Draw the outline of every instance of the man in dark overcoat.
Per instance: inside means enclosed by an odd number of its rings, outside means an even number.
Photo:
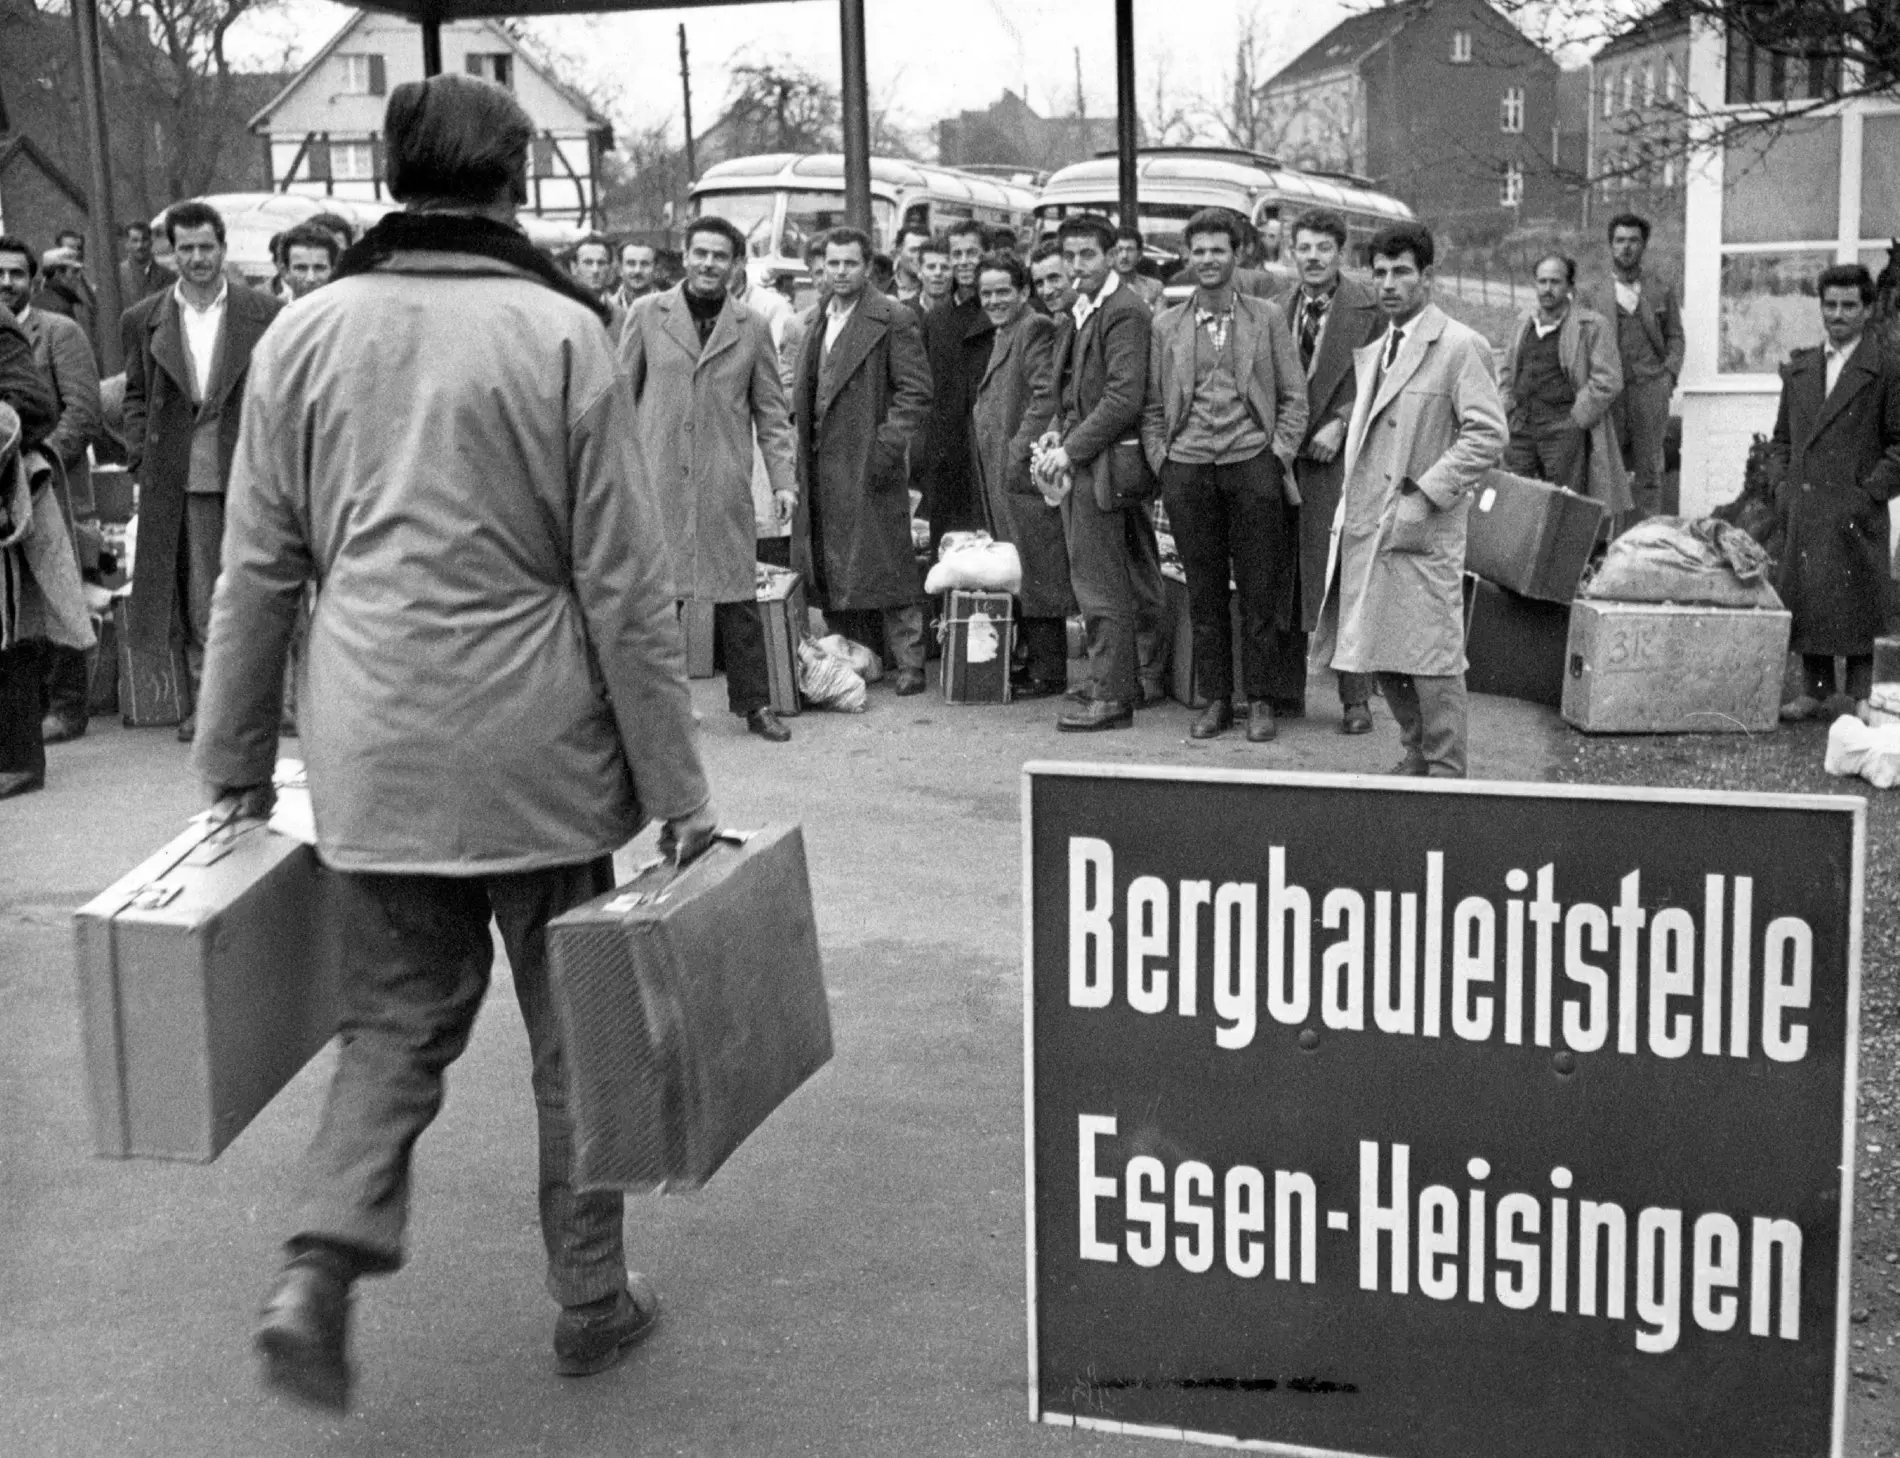
[[[1301,216],[1293,225],[1292,250],[1301,285],[1285,299],[1285,317],[1306,372],[1309,409],[1304,439],[1294,468],[1299,494],[1299,596],[1302,633],[1310,634],[1317,626],[1326,591],[1329,548],[1343,483],[1345,439],[1357,393],[1353,353],[1383,331],[1386,321],[1369,286],[1342,273],[1348,229],[1339,213],[1316,209]],[[1370,677],[1342,671],[1336,678],[1342,709],[1341,732],[1357,736],[1371,731]]]
[[[121,331],[126,346],[125,431],[130,467],[140,486],[137,551],[127,637],[133,655],[164,658],[175,640],[183,645],[193,705],[197,698],[224,533],[225,493],[239,436],[243,390],[253,350],[283,305],[267,295],[229,281],[225,274],[225,224],[208,204],[187,201],[169,209],[164,222],[180,272],[178,284],[127,309]],[[189,742],[195,729],[195,707],[179,726],[179,738]]]
[[[1804,690],[1781,708],[1782,719],[1796,721],[1820,716],[1836,693],[1835,658],[1846,659],[1845,695],[1859,707],[1870,697],[1874,637],[1883,631],[1893,589],[1889,574],[1889,500],[1900,493],[1900,366],[1868,325],[1875,296],[1874,280],[1861,264],[1838,264],[1825,269],[1817,280],[1826,344],[1796,351],[1782,371],[1784,383],[1769,456],[1786,536],[1775,586],[1793,617],[1791,649],[1803,656]]]
[[[996,327],[978,301],[978,265],[984,251],[984,225],[968,219],[952,227],[947,236],[953,281],[951,296],[922,318],[922,336],[931,374],[932,402],[913,479],[922,494],[922,515],[930,523],[932,555],[945,532],[975,529],[984,523],[983,506],[972,459],[971,422],[975,398],[989,364]]]
[[[824,267],[827,295],[813,314],[798,364],[793,402],[800,492],[794,524],[793,563],[810,584],[811,598],[833,628],[859,640],[874,636],[878,620],[898,669],[896,691],[907,696],[925,687],[924,619],[911,531],[908,456],[930,410],[931,377],[916,317],[908,308],[868,287],[871,241],[857,229],[840,228],[827,235]]]

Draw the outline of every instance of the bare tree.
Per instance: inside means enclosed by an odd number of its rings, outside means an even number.
[[[1154,146],[1175,146],[1188,144],[1198,138],[1200,132],[1195,101],[1178,97],[1171,83],[1172,55],[1164,46],[1149,57],[1148,69],[1153,78],[1152,101],[1139,118],[1146,145]]]

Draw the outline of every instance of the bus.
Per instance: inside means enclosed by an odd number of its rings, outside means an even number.
[[[783,278],[804,279],[803,249],[812,237],[846,223],[843,158],[838,154],[779,154],[739,157],[708,168],[689,191],[690,216],[723,216],[747,237],[748,268],[755,280],[773,286]],[[1008,180],[900,159],[873,157],[870,162],[874,243],[879,250],[892,253],[902,230],[941,232],[955,222],[969,219],[1010,228],[1024,241],[1032,235],[1036,189]]]
[[[1342,215],[1348,227],[1347,261],[1366,267],[1366,247],[1379,229],[1415,216],[1407,205],[1376,190],[1369,181],[1346,174],[1305,171],[1289,167],[1270,155],[1234,149],[1191,147],[1142,148],[1137,158],[1138,218],[1148,256],[1163,265],[1164,274],[1186,254],[1181,229],[1194,212],[1218,206],[1242,214],[1258,231],[1272,218],[1289,227],[1300,212],[1324,207]],[[1039,236],[1053,236],[1063,218],[1074,213],[1099,213],[1119,223],[1119,161],[1113,153],[1105,153],[1055,172],[1042,190],[1035,210]]]

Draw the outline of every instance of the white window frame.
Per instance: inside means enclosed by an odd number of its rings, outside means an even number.
[[[1635,72],[1633,66],[1623,69],[1620,80],[1621,90],[1621,108],[1626,113],[1634,109],[1635,99]]]
[[[1502,133],[1516,135],[1522,134],[1525,127],[1525,113],[1526,107],[1525,88],[1513,85],[1504,90],[1501,102],[1500,125]]]
[[[373,181],[375,177],[375,161],[373,144],[367,140],[333,141],[329,144],[330,177],[332,181],[341,182]]]
[[[1519,163],[1511,161],[1505,164],[1501,177],[1500,206],[1513,208],[1521,206],[1523,201],[1524,181],[1523,169]]]
[[[1654,63],[1644,65],[1642,87],[1643,104],[1645,108],[1654,107],[1657,97],[1657,75]]]
[[[1473,40],[1471,31],[1463,29],[1452,32],[1450,58],[1453,64],[1469,64],[1473,58]]]
[[[1616,76],[1606,71],[1603,81],[1600,108],[1601,117],[1605,120],[1611,120],[1615,113]]]
[[[1680,100],[1682,87],[1682,74],[1681,69],[1674,56],[1665,57],[1664,72],[1664,96],[1667,103],[1674,104]]]
[[[337,57],[342,69],[342,77],[339,87],[339,94],[361,96],[371,95],[372,72],[371,57],[368,53],[343,53]]]

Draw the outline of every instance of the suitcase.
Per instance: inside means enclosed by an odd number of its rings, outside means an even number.
[[[1581,598],[1572,603],[1567,668],[1561,710],[1564,720],[1586,732],[1754,732],[1776,728],[1791,629],[1791,613],[1783,610],[1617,602]]]
[[[191,710],[188,670],[182,647],[173,641],[163,651],[134,650],[130,628],[131,599],[129,594],[116,597],[113,604],[118,676],[118,707],[126,727],[152,727],[180,724]]]
[[[791,826],[727,835],[682,872],[655,861],[625,885],[549,923],[550,985],[565,1040],[575,1132],[575,1181],[578,1188],[689,1189],[703,1185],[754,1129],[832,1056],[832,1039],[801,829]]]
[[[110,715],[119,713],[119,663],[117,645],[116,614],[94,615],[93,624],[97,640],[95,648],[87,652],[89,716]]]
[[[1468,574],[1465,578],[1466,606],[1466,690],[1511,698],[1560,708],[1565,686],[1570,606],[1526,597]]]
[[[716,674],[715,651],[715,609],[712,603],[688,599],[683,601],[681,608],[681,621],[686,653],[688,678],[693,679],[711,678]]]
[[[757,594],[765,635],[770,705],[781,716],[799,715],[802,705],[797,684],[797,646],[809,631],[803,578],[799,573],[761,562],[756,565]]]
[[[1600,530],[1604,515],[1602,506],[1589,498],[1540,481],[1493,469],[1482,478],[1469,514],[1465,568],[1468,572],[1527,597],[1556,602],[1571,602]]]
[[[214,829],[200,822],[75,913],[78,988],[96,1149],[102,1156],[213,1160],[337,1030],[340,956],[334,925],[324,914],[323,879],[313,850],[252,820]]]
[[[954,588],[944,595],[940,626],[943,645],[941,680],[943,698],[948,704],[1009,703],[1013,636],[1013,598],[1009,593]]]
[[[136,485],[130,471],[124,467],[94,465],[91,471],[92,499],[89,510],[78,512],[83,517],[90,517],[103,523],[121,525],[131,520],[136,510]]]

